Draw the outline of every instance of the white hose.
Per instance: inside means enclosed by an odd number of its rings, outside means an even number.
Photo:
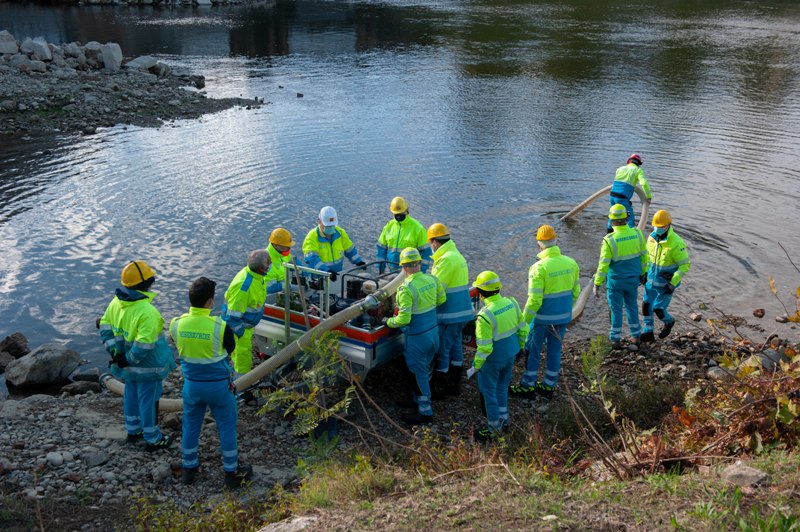
[[[383,301],[395,293],[406,277],[405,272],[400,272],[393,280],[379,290],[320,323],[286,346],[276,354],[233,382],[237,390],[243,390],[262,380],[269,374],[288,362],[306,346],[312,338],[343,324],[370,309],[375,308]],[[101,376],[101,383],[109,390],[119,395],[124,395],[124,384],[109,374]],[[182,410],[182,399],[161,398],[159,402],[159,409],[163,411],[176,412]]]
[[[559,220],[563,221],[573,218],[599,198],[610,192],[612,184],[599,190],[570,211]],[[591,291],[592,281],[583,288],[573,308],[571,324],[580,318],[589,299],[589,295]],[[649,215],[650,200],[646,196],[645,192],[637,185],[635,190],[642,203],[642,212],[637,227],[644,232]]]

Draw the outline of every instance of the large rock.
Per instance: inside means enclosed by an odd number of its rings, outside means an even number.
[[[49,46],[46,40],[42,37],[38,37],[32,40],[32,45],[33,53],[39,60],[44,61],[52,61],[52,54]]]
[[[0,351],[3,351],[9,354],[15,358],[19,358],[31,352],[30,351],[27,338],[20,332],[15,332],[0,341]]]
[[[81,395],[89,392],[100,393],[101,389],[99,382],[83,381],[70,383],[61,388],[61,392],[71,395]]]
[[[744,465],[740,462],[738,462],[728,467],[722,473],[722,478],[733,484],[743,487],[754,487],[768,480],[770,475],[759,470]]]
[[[54,383],[65,380],[78,366],[80,362],[80,357],[78,353],[59,344],[49,343],[39,347],[27,355],[10,363],[6,369],[5,375],[6,381],[15,386],[22,387]]]
[[[16,40],[13,35],[6,30],[2,30],[0,33],[0,54],[16,54],[19,50]]]
[[[153,67],[157,64],[157,60],[151,56],[140,56],[130,61],[124,65],[128,68],[133,69],[147,70]]]
[[[64,44],[63,48],[65,55],[69,57],[77,58],[84,55],[82,49],[77,43],[73,42],[73,43]]]
[[[94,41],[90,41],[83,47],[84,54],[87,59],[98,60],[102,60],[102,49],[103,45],[98,42]]]
[[[123,57],[119,44],[115,43],[107,43],[101,47],[101,54],[103,63],[105,68],[110,71],[119,71]]]
[[[6,352],[0,351],[0,372],[4,372],[7,366],[12,362],[16,360],[15,358]]]

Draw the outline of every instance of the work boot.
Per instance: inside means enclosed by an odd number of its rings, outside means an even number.
[[[240,463],[237,468],[237,472],[225,472],[224,479],[224,486],[230,489],[235,489],[239,488],[253,476],[253,468],[249,465],[244,465]]]
[[[429,424],[433,422],[433,415],[425,415],[421,414],[417,411],[416,411],[412,413],[405,413],[401,415],[401,419],[403,422],[413,426],[414,425]]]
[[[661,340],[667,337],[670,333],[673,327],[675,322],[673,321],[674,322],[666,323],[663,328],[660,332],[658,336]]]
[[[128,433],[126,439],[126,443],[132,443],[134,444],[143,441],[143,431],[138,431],[140,432],[132,433],[134,434]]]
[[[145,449],[148,452],[154,452],[162,450],[167,449],[171,446],[175,439],[173,435],[162,435],[162,438],[158,441],[152,444],[148,443]]]
[[[536,390],[535,386],[529,386],[525,385],[521,384],[514,384],[509,387],[509,396],[518,397],[522,397],[528,399],[534,399],[536,396]]]
[[[417,405],[411,396],[407,393],[402,393],[395,402],[395,405],[401,408],[412,409],[416,409]]]
[[[445,399],[447,391],[447,385],[448,373],[434,370],[430,382],[432,400],[441,400]]]
[[[547,401],[549,401],[554,396],[555,387],[547,385],[540,381],[537,381],[533,387],[535,389],[537,397],[539,397]]]
[[[654,338],[654,334],[651,330],[651,332],[646,332],[642,333],[639,339],[642,344],[655,342],[654,341],[655,337]]]
[[[612,349],[619,349],[621,346],[621,340],[619,339],[613,339],[615,340],[611,340],[611,345]]]
[[[496,433],[488,428],[484,428],[482,429],[475,429],[473,433],[474,439],[479,442],[483,442],[483,443],[497,440],[497,436]]]
[[[461,392],[461,388],[463,371],[463,366],[456,366],[450,365],[447,375],[447,384],[446,391],[448,395],[455,396],[459,396]]]
[[[199,467],[192,468],[183,468],[181,475],[181,482],[184,484],[189,485],[193,484],[196,480],[197,475]]]

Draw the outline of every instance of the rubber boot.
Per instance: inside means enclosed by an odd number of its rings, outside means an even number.
[[[646,332],[642,333],[639,339],[641,344],[650,343],[654,342],[655,337],[653,332]]]
[[[462,377],[463,371],[463,366],[456,366],[450,365],[447,375],[447,386],[446,391],[448,395],[455,396],[459,396],[461,392]]]
[[[240,487],[253,476],[253,468],[249,465],[244,465],[240,463],[237,468],[237,472],[225,472],[224,477],[224,486],[230,489],[235,489]]]
[[[414,425],[429,424],[433,422],[433,415],[427,416],[421,414],[417,411],[410,413],[405,413],[401,415],[401,420],[407,424]]]
[[[667,337],[670,333],[675,323],[674,321],[664,325],[664,328],[660,331],[659,335],[658,335],[660,339],[663,339]]]
[[[445,399],[448,389],[448,377],[449,373],[434,370],[431,377],[430,383],[432,400],[441,400]]]

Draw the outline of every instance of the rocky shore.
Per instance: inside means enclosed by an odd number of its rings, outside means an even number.
[[[132,517],[138,497],[175,504],[182,508],[212,508],[223,500],[224,494],[218,438],[212,417],[208,416],[200,438],[201,471],[197,483],[187,487],[180,482],[180,446],[178,442],[169,450],[147,454],[142,444],[127,444],[122,415],[122,398],[101,389],[96,385],[79,391],[66,390],[56,396],[38,394],[17,400],[0,400],[0,493],[38,505],[50,505],[50,529],[111,530]],[[667,380],[689,384],[727,378],[713,372],[723,354],[757,357],[766,368],[766,360],[782,358],[775,349],[744,345],[734,348],[722,337],[691,330],[644,348],[628,344],[607,354],[602,371],[623,386],[637,379]],[[251,402],[240,406],[239,436],[240,460],[253,465],[256,473],[251,486],[235,495],[244,499],[255,497],[262,499],[277,485],[291,487],[297,480],[295,469],[298,459],[308,455],[312,448],[308,439],[292,436],[290,422],[274,412],[261,413],[259,406]],[[483,422],[475,382],[469,382],[461,396],[433,402],[437,420],[431,429],[447,437],[454,429],[465,438]],[[394,402],[400,394],[401,370],[398,364],[391,364],[373,373],[365,383],[367,392],[392,419],[399,419],[401,411]],[[388,440],[404,441],[398,430],[371,407],[367,412],[356,406],[346,419],[359,427],[374,429]],[[590,339],[573,339],[565,344],[563,383],[579,382],[580,354],[589,350]],[[513,419],[546,414],[549,403],[514,399],[510,406]],[[369,437],[347,423],[340,423],[341,449],[369,446]],[[166,432],[180,435],[181,424],[180,413],[160,413],[160,425]],[[164,396],[179,398],[182,382],[179,368],[164,383]],[[18,347],[13,355],[17,363],[38,350],[25,354]],[[81,370],[78,374],[99,376],[98,370]],[[3,342],[4,348],[19,346],[19,335],[14,342]],[[78,506],[89,510],[77,516],[72,510]],[[518,362],[515,373],[523,370]]]
[[[59,45],[49,43],[41,37],[19,40],[3,29],[0,33],[0,138],[56,133],[67,134],[92,134],[99,128],[123,124],[150,127],[162,125],[165,121],[194,118],[236,106],[247,108],[258,107],[262,102],[257,99],[230,98],[218,99],[208,98],[202,90],[206,86],[203,76],[177,70],[153,57],[125,58],[119,44],[91,42],[84,44],[76,42]]]

